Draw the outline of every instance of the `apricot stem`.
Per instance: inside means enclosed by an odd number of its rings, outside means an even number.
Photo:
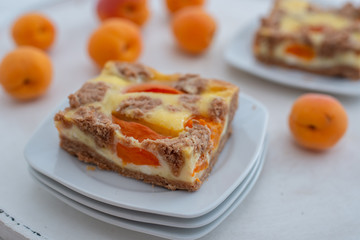
[[[31,80],[27,78],[25,78],[23,82],[24,85],[29,85],[31,82]]]
[[[312,130],[316,130],[316,126],[311,124],[307,126],[309,127],[308,128]]]

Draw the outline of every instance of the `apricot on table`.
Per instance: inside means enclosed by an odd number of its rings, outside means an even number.
[[[114,18],[104,21],[103,23],[90,37],[88,44],[88,52],[91,58],[98,66],[102,68],[106,62],[112,60],[132,62],[136,61],[140,55],[142,50],[142,41],[140,32],[139,28],[136,24],[124,19]]]
[[[52,77],[52,66],[51,61],[47,55],[41,50],[37,48],[28,46],[24,46],[16,49],[6,55],[0,64],[0,83],[5,91],[13,97],[20,100],[29,100],[40,96],[44,94],[50,85]]]
[[[342,137],[345,133],[348,125],[348,119],[346,111],[338,100],[331,96],[323,94],[319,94],[309,93],[310,94],[305,94],[299,97],[294,103],[289,116],[289,122],[290,130],[297,142],[303,147],[315,150],[325,150],[334,146]]]
[[[204,5],[205,1],[206,0],[166,0],[166,5],[168,10],[172,13],[176,12],[177,11],[186,7],[195,6],[196,6],[200,7]]]
[[[41,14],[37,13],[29,13],[24,15],[17,19],[12,27],[12,35],[13,39],[18,46],[22,46],[26,45],[29,46],[33,46],[45,50],[49,49],[52,45],[55,39],[56,31],[54,25],[48,18]]]
[[[99,0],[97,6],[97,13],[101,21],[111,18],[115,18],[115,17],[128,19],[138,25],[141,26],[146,22],[149,17],[149,11],[147,3],[147,0]]]
[[[201,53],[207,49],[210,45],[212,41],[214,34],[216,30],[216,23],[213,17],[206,13],[202,8],[198,7],[187,7],[175,13],[172,20],[172,28],[175,39],[180,47],[184,50],[188,52],[193,54],[197,54]]]

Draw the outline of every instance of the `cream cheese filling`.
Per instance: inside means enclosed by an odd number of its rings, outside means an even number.
[[[133,164],[129,163],[124,164],[121,158],[118,157],[115,151],[113,151],[107,148],[101,148],[97,146],[93,138],[89,135],[81,131],[78,127],[73,125],[72,127],[68,128],[58,127],[62,135],[72,140],[80,142],[84,144],[92,149],[100,155],[109,160],[120,167],[134,171],[138,171],[148,175],[156,175],[168,179],[175,180],[192,183],[202,176],[206,168],[194,174],[193,173],[197,162],[200,157],[199,153],[193,155],[193,147],[187,147],[183,149],[183,153],[185,158],[185,163],[180,172],[179,176],[174,176],[169,166],[162,156],[157,155],[153,153],[159,160],[160,166],[138,165]],[[135,147],[139,147],[139,143],[135,138],[132,143]],[[206,161],[209,163],[211,156],[207,153],[205,157]],[[227,126],[225,126],[221,136],[223,136],[226,131]],[[121,133],[117,133],[117,138],[123,137]]]

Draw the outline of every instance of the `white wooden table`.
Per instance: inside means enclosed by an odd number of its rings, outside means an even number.
[[[191,72],[222,79],[232,82],[240,86],[241,90],[263,102],[270,112],[269,133],[269,151],[263,171],[255,187],[243,203],[218,227],[202,239],[318,239],[359,239],[360,235],[360,157],[360,98],[336,97],[344,104],[349,116],[349,130],[339,144],[328,152],[316,153],[304,150],[295,145],[288,130],[287,119],[293,101],[305,91],[290,88],[274,84],[254,77],[227,65],[223,57],[224,49],[240,27],[267,11],[270,2],[265,0],[210,0],[207,8],[217,18],[218,30],[215,40],[211,48],[206,54],[196,57],[186,55],[176,48],[169,27],[169,19],[161,0],[151,0],[152,15],[150,20],[143,30],[144,50],[140,61],[161,71],[170,72]],[[0,89],[0,238],[7,239],[157,239],[159,238],[116,227],[91,218],[73,209],[40,188],[30,177],[27,164],[23,156],[23,149],[34,130],[46,115],[71,92],[77,89],[89,78],[98,73],[87,56],[86,47],[88,36],[98,24],[94,9],[94,1],[78,0],[66,1],[41,8],[41,1],[34,1],[38,5],[32,5],[26,0],[7,3],[0,1],[0,58],[14,47],[9,34],[10,24],[16,15],[24,9],[38,8],[53,19],[57,25],[58,35],[55,46],[49,53],[54,64],[55,74],[51,87],[45,96],[32,102],[20,103],[12,100]]]

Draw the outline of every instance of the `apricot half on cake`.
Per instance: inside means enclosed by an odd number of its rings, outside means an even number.
[[[91,58],[99,67],[103,67],[106,62],[112,60],[132,62],[136,61],[140,55],[142,50],[142,41],[140,31],[137,25],[127,20],[114,18],[104,21],[103,23],[90,37],[88,45],[88,52]]]
[[[7,54],[2,61],[0,65],[0,83],[6,92],[16,99],[23,100],[28,100],[36,98],[44,94],[50,85],[52,78],[52,66],[51,61],[47,55],[41,50],[34,47],[20,47]]]
[[[294,103],[289,116],[289,123],[290,129],[296,141],[303,147],[315,150],[324,150],[333,147],[342,137],[345,133],[348,125],[348,118],[345,110],[338,100],[328,95],[322,94],[306,94],[299,97]]]
[[[87,82],[76,92],[69,96],[69,107],[55,115],[55,124],[59,132],[62,148],[77,157],[81,161],[94,164],[100,168],[117,172],[122,175],[138,179],[148,183],[164,187],[172,190],[179,189],[194,191],[200,187],[210,172],[231,133],[231,123],[237,108],[239,88],[231,84],[223,81],[203,78],[198,75],[190,74],[180,74],[164,75],[151,68],[138,64],[114,62],[109,62],[98,77]]]

